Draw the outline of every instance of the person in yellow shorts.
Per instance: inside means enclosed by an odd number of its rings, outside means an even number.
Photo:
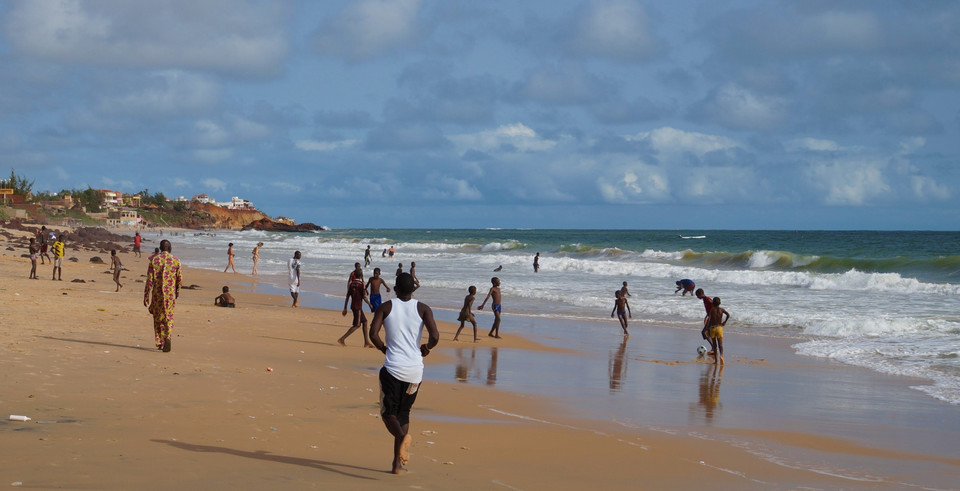
[[[63,243],[64,237],[62,233],[57,239],[52,246],[52,250],[54,254],[53,277],[52,279],[62,281],[62,263],[64,258],[65,248],[64,241]]]
[[[714,359],[715,357],[715,364],[724,364],[723,353],[723,329],[730,316],[728,311],[720,307],[721,301],[719,297],[713,297],[713,306],[708,315],[708,320],[707,324],[709,325],[708,334],[710,342],[715,348]]]

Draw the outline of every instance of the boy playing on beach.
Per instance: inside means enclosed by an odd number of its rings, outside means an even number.
[[[701,288],[696,290],[695,295],[697,298],[702,300],[705,310],[705,316],[703,320],[703,328],[701,332],[702,338],[709,341],[709,317],[710,313],[713,308],[713,301],[711,297],[706,296],[703,289]],[[711,343],[714,352],[717,347]],[[713,352],[708,353],[712,356]]]
[[[62,281],[62,264],[64,256],[64,252],[65,246],[63,240],[63,235],[60,235],[52,246],[53,254],[54,252],[53,269],[53,276],[52,280],[57,280]]]
[[[405,471],[404,466],[408,461],[412,438],[409,434],[409,415],[418,394],[423,374],[423,359],[439,341],[439,333],[430,307],[423,303],[412,299],[414,281],[410,274],[402,274],[397,279],[395,288],[398,298],[386,302],[376,311],[371,325],[370,338],[375,347],[385,354],[385,361],[379,373],[380,386],[381,416],[385,426],[394,438],[393,449],[392,474],[399,474]],[[420,345],[424,326],[428,332],[428,342]],[[379,336],[383,326],[385,342]]]
[[[688,279],[683,279],[676,282],[677,287],[675,293],[679,292],[683,289],[682,296],[685,296],[689,291],[692,295],[695,288],[695,284],[692,280]]]
[[[416,262],[411,262],[410,273],[414,280],[414,291],[420,287],[420,283],[417,277],[416,272]]]
[[[399,262],[398,267],[396,273],[396,277],[399,277],[403,272],[403,264]]]
[[[729,313],[724,309],[720,307],[721,301],[719,297],[713,297],[713,307],[708,315],[709,333],[710,341],[711,345],[715,347],[715,351],[714,355],[715,363],[724,364],[723,353],[723,328],[729,319]]]
[[[465,297],[463,306],[458,317],[460,325],[452,341],[458,341],[459,334],[465,326],[465,322],[469,321],[473,327],[473,341],[478,342],[479,340],[477,334],[477,325],[474,314],[471,311],[477,289],[474,285],[468,288],[468,295]]]
[[[631,295],[628,290],[628,282],[624,281],[620,290],[621,293],[624,298],[628,297],[632,296]]]
[[[111,267],[113,270],[113,279],[117,286],[116,292],[121,291],[123,286],[120,282],[120,275],[123,268],[122,264],[119,257],[115,249],[111,251]]]
[[[628,327],[627,315],[632,316],[627,298],[623,295],[621,290],[615,290],[615,304],[610,316],[614,318],[614,313],[616,313],[625,336],[630,336],[627,329]]]
[[[141,249],[142,238],[138,231],[135,234],[133,251],[137,257],[142,257]]]
[[[36,238],[30,238],[29,249],[29,253],[32,266],[30,274],[29,279],[39,279],[36,274],[37,262],[36,264],[39,248],[36,243]]]
[[[372,276],[365,286],[369,292],[369,297],[371,312],[375,312],[382,302],[380,291],[381,286],[385,288],[387,292],[390,292],[390,288],[380,276],[381,272],[381,268],[375,268]]]
[[[222,294],[216,297],[214,303],[217,306],[222,307],[235,308],[235,300],[229,292],[229,286],[222,286]]]
[[[347,306],[350,302],[350,309],[353,313],[353,324],[337,342],[344,347],[346,338],[354,332],[357,328],[362,327],[362,332],[364,340],[364,347],[375,347],[370,342],[368,335],[367,320],[362,310],[363,303],[370,304],[366,297],[366,291],[363,279],[362,271],[355,271],[348,285],[343,308],[342,316],[346,316],[348,311]]]
[[[488,337],[501,338],[499,334],[499,328],[501,320],[501,312],[502,308],[501,299],[500,281],[498,277],[493,277],[491,280],[492,286],[488,292],[488,294],[478,308],[478,310],[482,310],[487,300],[493,297],[491,310],[493,311],[495,318]]]

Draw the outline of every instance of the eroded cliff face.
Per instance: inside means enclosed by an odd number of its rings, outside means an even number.
[[[241,229],[246,225],[259,220],[271,220],[268,216],[258,210],[230,210],[216,205],[193,202],[189,206],[189,210],[202,215],[206,215],[205,219],[197,218],[196,226],[205,226],[218,228],[237,229]]]

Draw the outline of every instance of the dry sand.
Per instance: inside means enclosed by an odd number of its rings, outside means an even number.
[[[401,487],[417,489],[682,489],[696,486],[711,489],[818,489],[899,487],[898,476],[886,476],[878,469],[879,480],[859,481],[786,466],[722,440],[692,438],[681,428],[667,432],[584,419],[556,409],[552,399],[448,381],[425,380],[412,414],[411,430],[414,440],[407,475],[389,475],[392,440],[379,419],[377,372],[384,358],[377,350],[363,349],[359,330],[341,347],[335,343],[350,321],[338,312],[309,308],[290,309],[290,298],[253,293],[248,276],[184,268],[184,283],[200,288],[183,290],[177,306],[172,353],[155,350],[150,317],[141,303],[146,260],[123,254],[125,290],[116,294],[107,265],[90,264],[90,254],[67,247],[67,253],[62,282],[50,281],[50,264],[38,267],[41,280],[28,280],[29,262],[19,241],[0,241],[0,412],[0,487],[17,483],[25,488],[92,489],[372,489]],[[809,452],[882,461],[912,459],[918,468],[928,465],[960,469],[957,458],[891,451],[799,432],[767,433],[751,436]],[[441,345],[425,361],[426,365],[451,363],[455,357],[451,341],[456,325],[441,324]],[[484,337],[481,345],[535,353],[553,350],[512,334],[499,341]],[[214,308],[212,301],[226,283],[238,299],[237,309]],[[5,421],[7,414],[28,415],[32,422]]]

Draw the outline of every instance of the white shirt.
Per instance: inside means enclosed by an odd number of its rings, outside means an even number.
[[[288,259],[289,279],[289,285],[292,287],[298,286],[298,279],[299,273],[301,266],[301,260],[294,258]]]
[[[405,302],[398,299],[392,299],[388,301],[392,306],[390,312],[383,320],[385,343],[387,348],[384,366],[390,374],[402,382],[413,383],[421,383],[423,374],[423,360],[420,349],[421,340],[424,324],[418,310],[418,301],[413,299]]]

